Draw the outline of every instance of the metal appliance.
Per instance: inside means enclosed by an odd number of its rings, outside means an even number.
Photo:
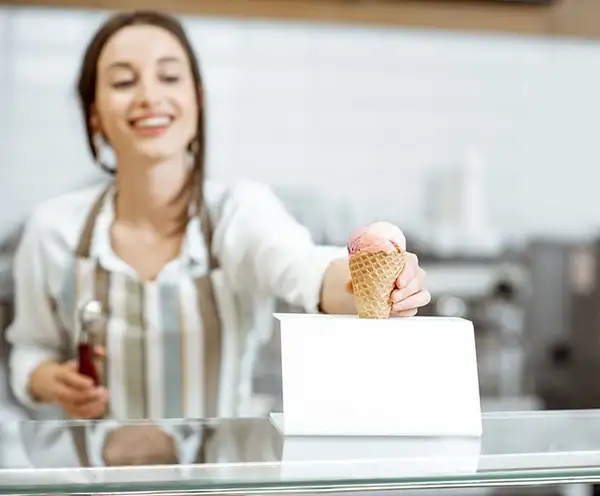
[[[531,278],[531,291],[527,304],[526,327],[527,331],[526,348],[528,359],[527,375],[529,387],[540,397],[546,409],[579,409],[600,407],[600,334],[600,289],[597,283],[600,272],[600,241],[574,243],[541,240],[529,244],[528,255]]]

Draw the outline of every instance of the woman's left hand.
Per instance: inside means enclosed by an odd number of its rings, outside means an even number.
[[[431,300],[431,295],[424,287],[424,283],[426,274],[424,270],[420,268],[417,256],[413,253],[405,252],[405,267],[396,282],[396,287],[391,295],[392,307],[391,316],[400,316],[404,317],[413,316],[417,314],[419,308],[427,305]]]

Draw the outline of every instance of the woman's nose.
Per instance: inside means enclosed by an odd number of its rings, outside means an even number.
[[[149,80],[151,81],[141,81],[138,87],[138,98],[141,103],[152,103],[159,99],[160,95],[160,86],[156,82]]]

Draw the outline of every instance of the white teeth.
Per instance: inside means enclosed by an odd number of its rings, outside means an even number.
[[[168,126],[172,120],[168,117],[151,117],[149,118],[142,119],[135,121],[134,126],[142,128],[152,128]]]

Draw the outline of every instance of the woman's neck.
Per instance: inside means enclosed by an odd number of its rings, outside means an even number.
[[[127,167],[120,167],[116,179],[116,221],[128,224],[133,227],[152,230],[165,235],[183,232],[188,220],[188,208],[193,192],[191,177],[192,169],[183,159],[179,159],[152,164],[137,164],[132,161],[127,161]]]

